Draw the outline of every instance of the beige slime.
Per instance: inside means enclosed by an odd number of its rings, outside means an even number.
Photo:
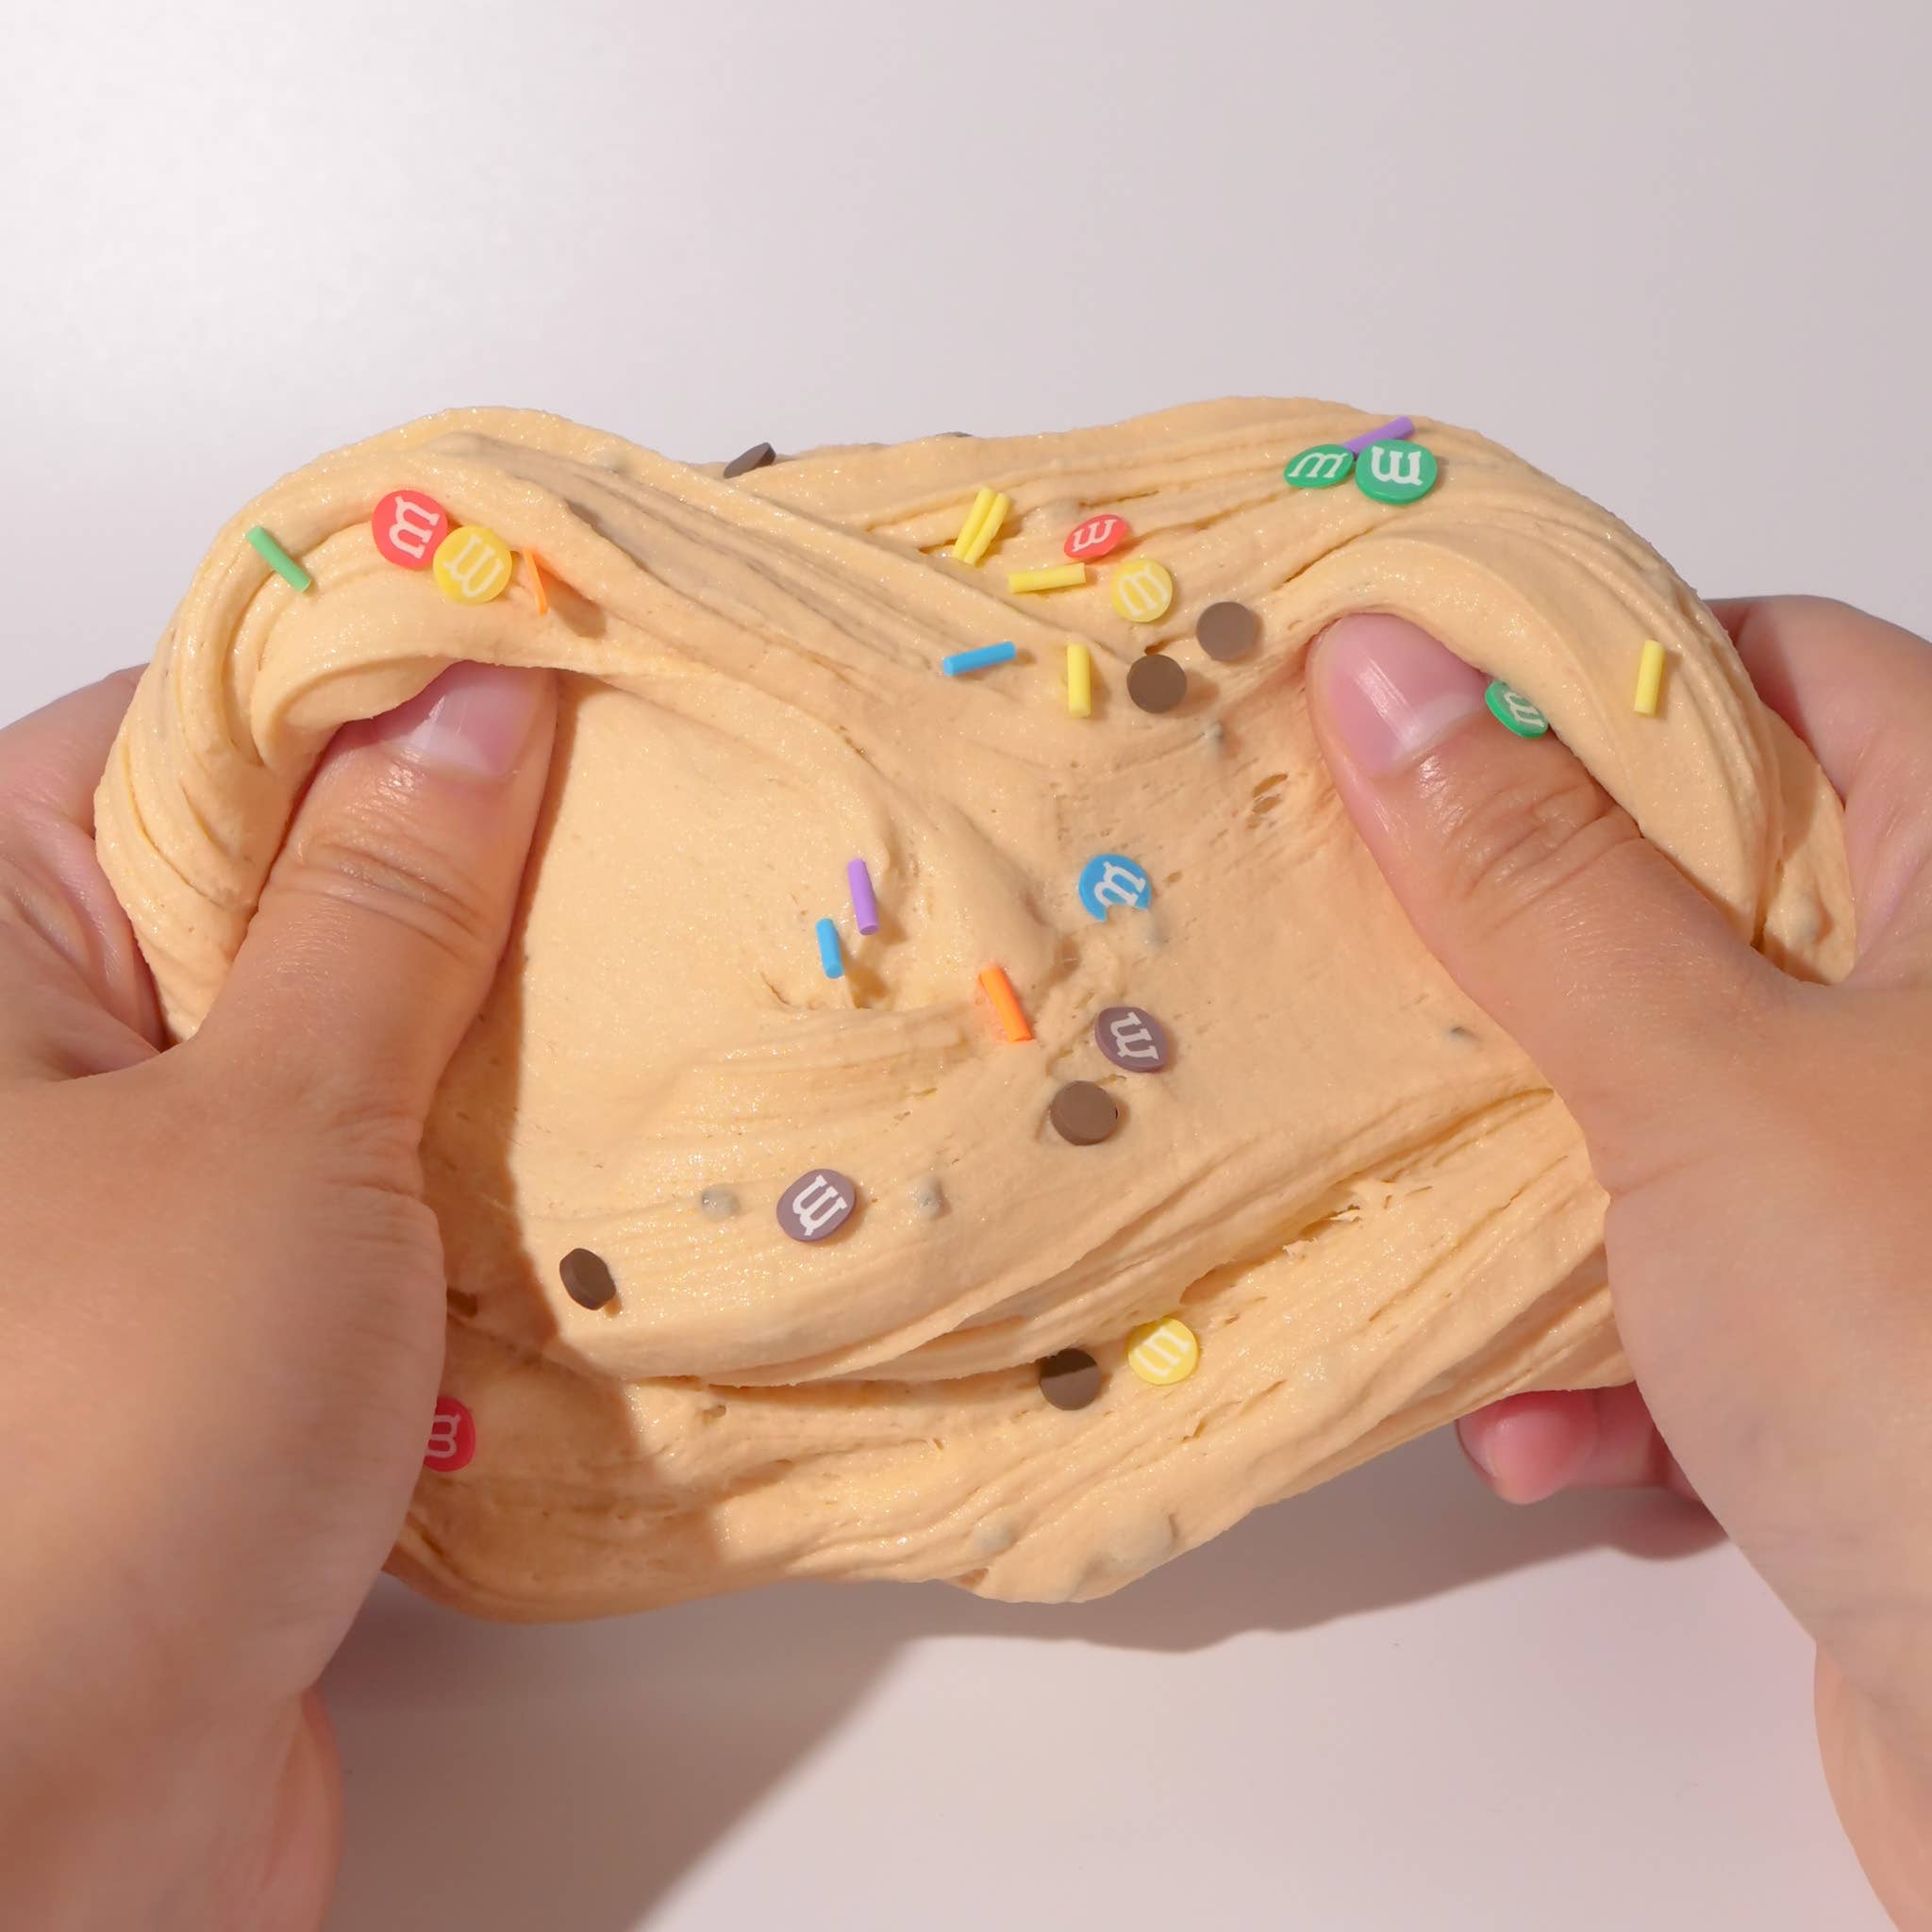
[[[420,1479],[392,1568],[469,1610],[524,1619],[608,1613],[793,1576],[946,1578],[1000,1599],[1099,1596],[1270,1503],[1508,1391],[1608,1383],[1626,1375],[1604,1286],[1603,1207],[1574,1126],[1524,1056],[1461,995],[1413,937],[1341,809],[1310,734],[1300,670],[1309,639],[1344,610],[1400,611],[1533,698],[1596,775],[1758,945],[1791,970],[1831,978],[1848,964],[1849,917],[1839,807],[1807,756],[1757,700],[1722,630],[1672,570],[1613,518],[1474,434],[1424,422],[1441,480],[1412,506],[1283,484],[1284,462],[1379,419],[1316,402],[1224,401],[1075,434],[820,450],[728,480],[540,413],[477,409],[434,417],[313,462],[252,503],[215,541],[142,682],[99,793],[99,848],[181,1035],[216,999],[308,772],[338,725],[396,705],[458,658],[555,667],[565,675],[560,747],[519,922],[493,994],[449,1071],[425,1136],[427,1187],[447,1243],[446,1391],[475,1416],[475,1459]],[[466,608],[376,552],[370,512],[404,486],[541,559],[550,600],[540,615],[525,563],[498,601]],[[1008,572],[1057,562],[1074,524],[1117,508],[1133,537],[1077,590],[1008,595]],[[860,1206],[833,1241],[789,1240],[774,1214],[782,1191],[820,1165],[853,1177]],[[1158,1016],[1174,1045],[1165,1073],[1120,1073],[1094,1047],[1095,1014],[1129,1003]],[[1198,1372],[1158,1388],[1124,1365],[1127,1330],[1174,1312],[1200,1337]],[[1110,852],[1146,868],[1152,905],[1095,921],[1075,895],[1082,864]],[[1098,1080],[1123,1109],[1111,1139],[1070,1146],[1046,1120],[1057,1088]],[[1173,572],[1173,608],[1144,626],[1115,613],[1109,580],[1146,557]],[[1041,1398],[1037,1363],[1067,1346],[1098,1358],[1102,1392],[1073,1413]],[[1258,613],[1257,648],[1218,664],[1193,638],[1200,611],[1224,598]],[[1186,668],[1186,701],[1158,716],[1126,700],[1124,674],[1149,648]],[[980,485],[1010,494],[1011,516],[977,568],[947,554]],[[594,1311],[565,1294],[558,1264],[579,1247],[605,1259],[618,1294]],[[1008,974],[1037,1038],[1009,1044],[974,982],[995,961]],[[1631,695],[1645,638],[1670,653],[1661,715],[1637,716]],[[884,925],[861,939],[845,898],[848,858],[868,860]],[[260,524],[314,575],[298,594],[243,540]],[[1017,660],[966,678],[941,675],[942,656],[1011,639]],[[1091,648],[1092,717],[1069,714],[1065,645]],[[813,940],[819,917],[838,919],[850,970],[826,979]]]

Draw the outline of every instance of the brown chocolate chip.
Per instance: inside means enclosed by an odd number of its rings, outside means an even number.
[[[725,465],[723,472],[724,478],[730,479],[770,464],[775,460],[775,452],[770,442],[760,442],[748,448]]]
[[[1222,601],[1209,605],[1200,615],[1195,631],[1199,643],[1209,658],[1224,662],[1240,658],[1253,649],[1260,637],[1260,620],[1251,608],[1237,601]]]
[[[1093,1028],[1095,1043],[1105,1058],[1124,1071],[1149,1073],[1164,1070],[1170,1062],[1171,1051],[1168,1036],[1160,1022],[1148,1012],[1134,1007],[1110,1007],[1097,1016]]]
[[[794,1240],[812,1243],[828,1238],[847,1221],[857,1205],[858,1193],[854,1181],[833,1170],[815,1169],[799,1177],[780,1198],[775,1212],[782,1229]]]
[[[1066,1141],[1075,1145],[1091,1145],[1107,1140],[1115,1130],[1120,1117],[1117,1103],[1103,1088],[1092,1082],[1077,1081],[1060,1087],[1050,1103],[1049,1116],[1055,1128]]]
[[[1187,694],[1188,679],[1184,668],[1169,657],[1158,654],[1147,654],[1136,660],[1127,674],[1126,684],[1128,695],[1137,707],[1151,713],[1163,713],[1173,709],[1182,702]]]
[[[593,1251],[578,1247],[563,1257],[559,1269],[562,1284],[573,1300],[589,1310],[602,1307],[617,1295],[616,1285],[607,1263]]]
[[[1039,1362],[1039,1382],[1041,1394],[1048,1403],[1062,1410],[1078,1410],[1090,1405],[1100,1392],[1102,1375],[1098,1364],[1089,1353],[1077,1348],[1068,1348],[1056,1353]]]

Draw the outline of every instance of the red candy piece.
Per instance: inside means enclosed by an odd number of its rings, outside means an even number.
[[[423,1466],[437,1473],[453,1473],[466,1467],[475,1456],[476,1442],[475,1419],[465,1406],[446,1394],[437,1401]]]
[[[377,549],[387,560],[403,568],[421,570],[429,566],[436,549],[450,530],[449,517],[434,499],[418,491],[397,490],[381,498],[371,517],[371,528]]]
[[[1067,537],[1063,546],[1066,557],[1076,559],[1091,559],[1105,557],[1127,541],[1130,534],[1125,520],[1117,514],[1108,513],[1091,518],[1077,525]]]

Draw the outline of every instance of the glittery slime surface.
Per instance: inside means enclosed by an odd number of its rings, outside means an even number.
[[[1422,421],[1441,480],[1414,505],[1283,484],[1286,460],[1380,420],[1336,405],[1231,400],[1072,434],[824,449],[726,479],[542,414],[482,409],[436,416],[309,464],[248,506],[215,541],[148,670],[99,792],[99,847],[181,1035],[216,996],[308,773],[337,725],[398,704],[457,658],[551,666],[564,674],[560,747],[518,925],[493,994],[449,1071],[425,1141],[428,1192],[445,1234],[450,1308],[444,1389],[475,1414],[475,1459],[421,1478],[392,1567],[439,1598],[508,1618],[594,1615],[791,1576],[948,1578],[997,1598],[1059,1600],[1101,1595],[1274,1501],[1505,1392],[1623,1378],[1603,1276],[1603,1207],[1573,1123],[1524,1056],[1458,992],[1412,935],[1341,810],[1309,731],[1300,672],[1310,638],[1350,608],[1401,611],[1534,699],[1602,781],[1754,941],[1794,971],[1834,977],[1851,940],[1839,808],[1807,755],[1757,702],[1721,629],[1665,563],[1607,514],[1474,434]],[[550,608],[540,615],[525,570],[496,602],[463,607],[376,553],[370,511],[404,486],[541,558]],[[1057,563],[1075,523],[1122,512],[1134,535],[1076,590],[1009,596],[1008,572]],[[833,1240],[788,1240],[778,1198],[819,1165],[853,1177],[860,1204]],[[1128,1004],[1160,1019],[1174,1058],[1157,1075],[1117,1069],[1094,1046],[1094,1015]],[[1174,1313],[1200,1339],[1190,1378],[1150,1387],[1124,1365],[1128,1330]],[[1094,921],[1075,896],[1081,865],[1101,852],[1131,857],[1154,880],[1151,905]],[[1055,1091],[1079,1079],[1105,1086],[1122,1119],[1103,1143],[1071,1146],[1048,1124]],[[1150,557],[1174,574],[1173,608],[1142,626],[1112,608],[1109,575]],[[1259,642],[1237,662],[1213,662],[1192,635],[1204,608],[1231,598],[1259,616]],[[1097,1358],[1100,1394],[1074,1412],[1042,1399],[1037,1362],[1068,1346]],[[1185,701],[1156,716],[1126,700],[1125,670],[1150,647],[1186,668]],[[978,568],[947,552],[981,485],[1013,505]],[[578,1247],[604,1258],[618,1293],[593,1310],[565,1293],[558,1264]],[[1002,965],[1037,1037],[1010,1044],[975,983]],[[1633,679],[1646,637],[1671,657],[1662,714],[1636,715]],[[883,924],[860,938],[844,893],[849,859],[869,863]],[[1080,638],[1093,656],[1092,717],[1069,714],[1064,646]],[[264,525],[315,578],[297,594],[243,540]],[[1011,640],[1016,660],[966,678],[940,675],[941,657]],[[819,917],[839,921],[847,973],[825,978],[813,936]]]

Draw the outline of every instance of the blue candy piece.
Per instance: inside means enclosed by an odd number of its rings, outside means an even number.
[[[1153,889],[1150,875],[1136,862],[1119,854],[1101,854],[1088,860],[1078,877],[1078,895],[1084,908],[1093,919],[1105,921],[1110,907],[1120,906],[1137,909],[1150,903]]]
[[[1013,660],[1017,654],[1017,646],[1009,641],[945,656],[941,660],[941,671],[949,677]]]
[[[824,975],[829,979],[837,979],[842,976],[845,971],[838,930],[833,919],[822,918],[816,923],[816,935]]]

